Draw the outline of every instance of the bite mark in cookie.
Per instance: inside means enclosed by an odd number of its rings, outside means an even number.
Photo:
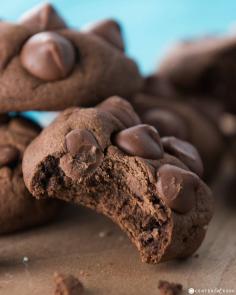
[[[165,151],[158,133],[153,127],[140,124],[126,127],[121,117],[113,115],[113,109],[114,101],[118,101],[115,96],[105,101],[106,109],[102,109],[101,105],[96,108],[83,109],[75,108],[64,112],[48,127],[33,142],[27,149],[24,156],[23,167],[25,183],[32,194],[37,198],[57,198],[83,205],[102,213],[110,218],[124,230],[140,252],[142,260],[149,263],[157,263],[164,260],[189,256],[199,247],[205,235],[206,227],[212,217],[212,198],[210,190],[196,174],[179,159]],[[124,110],[135,123],[137,116],[131,105],[126,102],[127,106]],[[126,103],[119,98],[121,105]]]

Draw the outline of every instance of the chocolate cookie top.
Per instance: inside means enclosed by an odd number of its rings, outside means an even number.
[[[71,108],[61,113],[56,120],[41,133],[28,147],[24,155],[23,168],[25,183],[32,194],[37,198],[57,198],[84,205],[94,209],[108,216],[124,230],[139,250],[143,261],[151,263],[157,263],[162,260],[191,255],[200,245],[205,234],[206,226],[211,219],[212,211],[212,199],[210,190],[199,177],[202,173],[202,164],[198,153],[192,145],[173,138],[160,138],[158,131],[150,125],[141,124],[140,120],[130,104],[118,97],[111,97],[95,108],[84,109],[80,108]]]
[[[50,202],[44,200],[39,202],[32,197],[26,188],[24,184],[21,166],[21,163],[24,151],[27,145],[39,134],[40,130],[39,126],[27,119],[19,116],[13,117],[1,114],[0,117],[0,196],[0,234],[7,233],[17,230],[23,229],[44,223],[53,217],[58,211],[58,205],[56,201]]]
[[[20,20],[18,24],[0,22],[0,53],[1,57],[0,66],[0,108],[2,112],[30,110],[60,110],[70,106],[92,106],[110,95],[118,94],[128,98],[139,90],[142,85],[142,80],[135,62],[127,57],[123,52],[124,46],[119,24],[112,20],[105,21],[80,32],[69,28],[51,5],[44,4],[25,14]]]

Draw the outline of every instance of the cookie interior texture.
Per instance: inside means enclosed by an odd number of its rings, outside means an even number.
[[[38,201],[33,198],[25,186],[23,179],[22,168],[21,164],[24,151],[26,147],[40,132],[40,127],[28,119],[19,116],[13,117],[2,114],[0,116],[0,234],[9,233],[18,230],[20,230],[47,222],[55,216],[59,208],[58,202],[51,200],[42,200]]]
[[[200,245],[206,232],[206,227],[212,217],[212,199],[210,190],[200,179],[196,174],[192,173],[186,165],[178,159],[162,150],[158,155],[158,159],[146,159],[142,157],[128,154],[114,144],[114,137],[120,132],[125,131],[137,124],[137,116],[129,103],[117,97],[112,97],[96,108],[83,109],[72,108],[65,111],[30,144],[25,153],[23,163],[24,179],[29,190],[37,198],[56,198],[84,205],[108,216],[124,230],[139,250],[142,260],[149,263],[157,263],[164,260],[180,257],[186,257],[192,254]],[[197,184],[194,188],[194,194],[189,196],[193,201],[187,212],[177,212],[169,207],[165,201],[157,192],[158,172],[166,165],[173,166],[185,172],[195,179]],[[79,137],[78,146],[82,143],[92,142],[92,149],[85,143],[79,158],[76,155],[76,149],[71,142],[68,144],[68,135],[76,133],[76,141]],[[106,105],[113,105],[114,101],[118,102],[115,107],[126,104],[126,109],[133,122],[129,122],[129,127],[123,116],[124,108],[114,116],[112,108],[108,109]],[[147,145],[140,152],[146,152]],[[90,139],[90,135],[94,137],[95,141]]]

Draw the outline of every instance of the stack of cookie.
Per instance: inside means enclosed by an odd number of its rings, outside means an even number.
[[[17,24],[0,22],[1,65],[0,80],[0,106],[3,113],[33,110],[62,111],[54,121],[41,132],[35,124],[18,116],[9,118],[2,114],[0,135],[2,152],[0,163],[0,178],[2,185],[1,195],[11,194],[11,198],[4,201],[1,208],[9,218],[8,224],[14,224],[12,230],[34,225],[43,221],[57,212],[61,200],[86,206],[109,217],[125,231],[140,253],[142,260],[149,263],[157,263],[161,261],[188,256],[195,252],[203,240],[213,212],[213,201],[211,191],[202,179],[210,179],[218,161],[218,157],[224,148],[223,136],[214,122],[215,115],[204,111],[204,106],[196,106],[185,100],[170,96],[177,92],[170,82],[155,77],[144,79],[140,74],[136,63],[126,56],[120,25],[112,20],[106,20],[83,28],[79,31],[69,28],[53,7],[47,4],[36,8],[25,14]],[[203,162],[208,169],[204,173]],[[14,208],[11,212],[7,207]]]

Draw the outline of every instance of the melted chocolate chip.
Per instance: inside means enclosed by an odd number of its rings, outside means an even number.
[[[0,167],[5,166],[11,166],[17,162],[19,156],[19,152],[18,149],[10,145],[1,145],[0,148]]]
[[[92,133],[90,131],[82,129],[76,129],[69,132],[66,136],[65,140],[66,148],[69,154],[64,157],[61,162],[61,166],[67,175],[73,178],[81,177],[83,174],[90,173],[94,172],[99,166],[103,158],[103,153],[96,140]]]
[[[144,114],[142,118],[143,122],[151,125],[155,127],[158,131],[161,137],[166,136],[174,136],[178,138],[185,139],[187,138],[187,130],[186,126],[181,118],[176,114],[168,110],[160,109],[154,109],[148,111]]]
[[[30,38],[25,44],[23,48],[20,56],[22,65],[27,71],[36,77],[46,81],[51,81],[66,78],[72,70],[75,63],[76,55],[74,48],[71,42],[65,38],[58,34],[53,32],[42,32],[44,33],[39,33]]]
[[[186,166],[195,173],[202,177],[203,174],[203,164],[200,156],[197,150],[194,146],[189,143],[185,141],[183,141],[174,137],[164,137],[161,139],[165,152],[166,152],[175,156],[181,160]]]
[[[141,122],[138,116],[135,112],[133,108],[129,103],[117,96],[115,96],[106,100],[97,106],[97,108],[103,111],[109,112],[115,117],[119,120],[127,127],[129,127],[140,124]]]
[[[66,25],[64,21],[52,5],[51,5],[47,3],[46,4],[40,5],[28,11],[22,16],[19,23],[26,27],[31,31],[36,32],[50,30],[57,30],[61,29],[66,28]]]
[[[163,157],[163,148],[160,139],[159,135],[155,128],[151,126],[143,124],[141,124],[124,130],[115,135],[113,139],[113,143],[123,151],[129,155],[133,156],[137,156],[148,159],[158,159]]]
[[[166,165],[161,166],[157,174],[157,183],[156,187],[157,189],[157,193],[171,209],[179,213],[183,214],[188,212],[195,206],[196,198],[196,188],[200,179],[196,175],[191,172],[182,169],[168,164],[164,164]]]
[[[99,36],[112,45],[122,51],[124,51],[124,42],[122,37],[121,28],[119,24],[116,21],[112,20],[104,20],[91,25],[84,30],[90,32]]]

